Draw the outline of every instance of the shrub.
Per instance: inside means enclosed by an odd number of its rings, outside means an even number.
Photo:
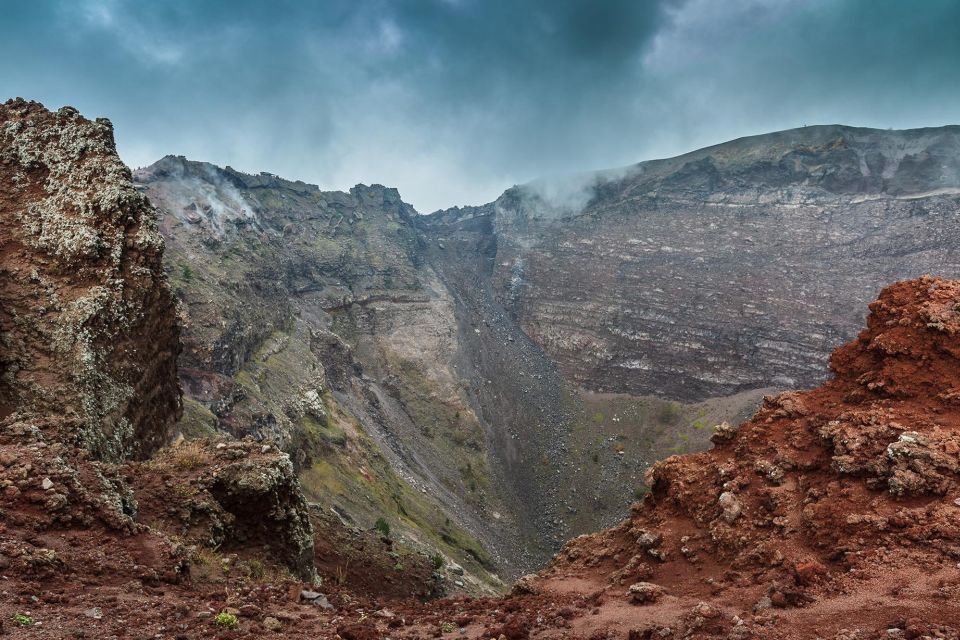
[[[435,553],[430,556],[430,559],[434,569],[438,571],[444,566],[445,560],[441,553]]]
[[[193,470],[202,468],[210,464],[211,460],[210,456],[201,441],[192,441],[175,446],[171,454],[171,461],[174,467],[185,470]]]
[[[191,281],[193,277],[193,273],[192,269],[188,264],[184,263],[180,263],[180,275],[182,280],[187,281]]]
[[[380,517],[375,521],[374,529],[380,533],[383,537],[389,537],[391,529],[389,524],[384,517]]]
[[[266,572],[264,564],[259,559],[253,559],[248,562],[248,573],[249,577],[255,580],[262,580],[265,576]]]
[[[215,558],[214,553],[209,549],[202,547],[196,547],[189,559],[197,566],[206,566],[212,564]]]
[[[678,403],[670,401],[661,406],[657,416],[660,423],[665,424],[669,424],[674,422],[682,415],[683,411],[682,406]]]
[[[235,615],[225,611],[222,611],[214,617],[214,622],[217,626],[225,628],[236,628],[238,625],[238,620]]]

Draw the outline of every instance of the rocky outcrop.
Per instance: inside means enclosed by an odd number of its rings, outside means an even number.
[[[495,558],[512,558],[523,550],[517,542],[521,522],[504,503],[513,499],[510,485],[492,473],[484,430],[458,369],[462,360],[454,300],[425,261],[412,219],[417,213],[391,188],[359,185],[347,192],[335,192],[266,174],[254,175],[170,156],[136,173],[138,185],[163,212],[161,228],[167,243],[166,266],[181,307],[184,332],[179,374],[186,394],[186,415],[179,428],[189,437],[225,432],[272,442],[290,454],[311,500],[343,515],[348,522],[369,528],[381,517],[451,557],[487,581]]]
[[[960,609],[930,605],[940,597],[935,583],[919,583],[911,596],[913,607],[902,607],[888,577],[903,567],[923,564],[928,575],[954,571],[960,540],[960,465],[960,409],[953,398],[960,387],[960,282],[926,277],[889,286],[871,306],[866,329],[852,342],[837,350],[830,360],[834,378],[815,390],[770,396],[754,418],[718,442],[715,449],[696,455],[670,457],[649,470],[650,494],[618,528],[569,542],[546,575],[553,578],[581,573],[606,575],[615,586],[639,577],[675,592],[699,595],[713,605],[726,608],[727,625],[767,637],[799,637],[807,620],[818,619],[822,633],[828,624],[848,626],[871,622],[883,631],[882,620],[917,617],[928,623],[959,623]],[[811,609],[779,624],[767,609]],[[844,594],[854,592],[873,598],[865,608],[844,604]],[[672,614],[666,608],[661,622],[670,626]],[[657,541],[655,554],[650,554],[651,533]],[[901,621],[886,626],[903,629],[909,625]]]
[[[695,400],[763,386],[802,388],[822,381],[827,356],[833,348],[854,336],[862,319],[860,310],[887,282],[931,272],[950,277],[960,274],[955,252],[960,194],[960,127],[894,131],[823,125],[746,138],[670,159],[645,162],[617,171],[537,181],[510,189],[494,203],[435,214],[421,221],[434,242],[450,247],[458,236],[485,225],[491,230],[488,269],[497,297],[530,337],[547,351],[567,378],[589,389]]]
[[[26,580],[55,579],[71,572],[109,571],[153,582],[176,582],[183,577],[184,550],[168,538],[149,536],[151,567],[130,561],[145,540],[131,486],[116,463],[146,456],[168,441],[181,409],[176,370],[178,327],[173,302],[161,268],[163,241],[157,231],[155,211],[133,187],[129,172],[116,155],[109,120],[88,121],[68,106],[53,114],[37,103],[13,100],[0,106],[0,366],[0,485],[5,500],[0,515],[0,565]],[[123,541],[108,560],[91,538],[103,535]]]
[[[57,428],[56,441],[84,446],[95,458],[113,461],[146,456],[168,441],[181,409],[176,370],[179,333],[173,301],[162,272],[163,241],[157,229],[156,214],[146,198],[133,187],[130,172],[117,157],[109,120],[88,121],[68,106],[53,114],[38,104],[15,99],[0,106],[0,270],[0,367],[0,418],[6,422],[56,415],[57,421],[43,421],[43,428]]]
[[[349,307],[391,290],[416,297],[421,287],[410,259],[417,240],[403,230],[403,221],[414,213],[393,188],[357,186],[351,193],[322,192],[314,185],[284,180],[270,174],[251,175],[171,155],[136,173],[136,181],[164,213],[161,227],[168,243],[168,262],[172,285],[185,300],[188,314],[181,365],[183,378],[191,395],[201,394],[202,375],[192,373],[207,371],[226,376],[234,375],[272,333],[285,329],[296,315],[299,299],[314,300],[319,308]],[[217,265],[207,265],[210,255],[221,259]]]
[[[135,496],[140,507],[139,522],[176,534],[183,542],[226,551],[240,550],[245,554],[260,554],[274,563],[285,565],[305,581],[314,579],[313,531],[306,502],[301,491],[289,457],[271,446],[249,440],[215,443],[199,440],[167,448],[149,462],[130,469],[135,479]]]

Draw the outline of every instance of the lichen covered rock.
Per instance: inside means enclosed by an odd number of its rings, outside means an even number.
[[[68,106],[53,114],[36,103],[14,100],[0,106],[0,366],[0,488],[5,500],[0,515],[0,542],[24,559],[23,571],[40,575],[101,566],[95,555],[83,548],[33,554],[21,550],[35,534],[58,529],[81,541],[102,530],[110,550],[147,548],[150,567],[141,559],[132,570],[143,583],[180,580],[186,547],[179,542],[199,530],[210,547],[270,551],[264,562],[285,565],[307,580],[314,576],[312,526],[289,457],[266,444],[237,442],[165,448],[182,408],[175,361],[180,350],[177,314],[161,265],[163,246],[153,206],[132,184],[130,173],[117,156],[109,121],[88,121]]]
[[[109,120],[89,121],[67,106],[54,113],[39,104],[18,99],[0,105],[0,295],[0,421],[56,414],[64,419],[41,423],[65,431],[56,439],[82,446],[98,459],[113,461],[145,456],[166,442],[181,410],[175,363],[179,347],[175,308],[161,269],[163,242],[157,230],[155,210],[132,183],[130,172],[117,155]]]
[[[645,582],[640,582],[632,584],[627,592],[627,596],[632,604],[644,604],[658,601],[666,592],[664,588],[656,584]]]

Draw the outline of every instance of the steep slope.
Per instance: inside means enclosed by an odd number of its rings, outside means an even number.
[[[418,638],[444,631],[444,620],[456,620],[460,638],[658,638],[799,639],[960,638],[959,578],[956,566],[960,541],[960,412],[956,399],[960,381],[960,282],[926,277],[889,286],[872,305],[866,328],[856,340],[837,350],[831,358],[832,380],[814,390],[769,396],[755,417],[738,428],[723,424],[714,433],[715,448],[700,454],[670,457],[650,469],[651,494],[634,506],[631,517],[613,529],[571,540],[544,573],[519,580],[509,597],[497,600],[444,601],[398,610],[406,622],[390,632],[391,637]],[[372,637],[386,630],[374,620],[358,625]]]
[[[467,229],[444,250],[432,239],[424,243],[421,219],[391,188],[358,186],[348,193],[320,191],[317,187],[264,174],[255,176],[170,156],[136,173],[137,182],[164,213],[161,228],[167,242],[167,269],[180,301],[184,332],[180,369],[187,412],[180,427],[188,437],[222,430],[274,441],[294,457],[310,498],[364,528],[384,517],[411,539],[440,550],[481,577],[494,568],[511,576],[542,566],[568,537],[619,521],[640,486],[646,466],[668,453],[701,448],[707,443],[706,425],[736,417],[759,400],[756,392],[730,402],[686,406],[658,399],[583,394],[563,378],[550,358],[522,330],[498,302],[488,276],[490,228]]]
[[[491,205],[450,210],[427,217],[422,224],[434,241],[448,244],[464,225],[485,225],[491,230],[488,270],[497,298],[533,340],[555,360],[566,378],[590,390],[697,400],[765,386],[804,387],[822,381],[823,362],[832,348],[853,336],[861,319],[859,310],[886,282],[930,272],[951,276],[960,273],[956,252],[960,191],[960,127],[898,131],[884,131],[837,126],[818,126],[741,139],[667,160],[646,162],[617,171],[541,180],[511,189]]]
[[[727,420],[745,419],[758,404],[763,390],[753,390],[733,397],[686,404],[654,397],[587,392],[565,378],[545,351],[527,335],[499,300],[489,272],[497,247],[489,216],[461,219],[439,234],[433,220],[422,216],[414,221],[425,238],[423,253],[455,300],[465,364],[459,368],[474,394],[479,416],[490,426],[491,449],[525,499],[528,520],[537,523],[539,535],[553,546],[577,534],[614,524],[643,487],[643,473],[649,464],[670,454],[705,448],[709,442],[708,425]]]
[[[955,401],[960,384],[960,282],[926,277],[889,286],[872,306],[866,331],[832,356],[833,380],[809,392],[789,392],[769,397],[755,417],[738,428],[725,425],[714,431],[715,448],[700,454],[670,457],[650,470],[651,493],[633,508],[631,517],[613,529],[571,540],[543,574],[522,578],[504,598],[454,598],[424,603],[359,598],[340,592],[331,611],[285,596],[275,586],[238,590],[232,602],[240,614],[234,634],[259,634],[265,627],[256,619],[264,610],[278,613],[271,625],[290,638],[408,638],[441,637],[530,639],[679,638],[872,640],[878,638],[956,638],[960,633],[959,581],[956,566],[960,542],[960,409]],[[211,634],[218,630],[211,618],[181,616],[177,629],[184,634]],[[169,611],[183,611],[183,600],[204,590],[173,585],[164,596]],[[144,628],[158,630],[156,609],[139,612]],[[45,603],[39,611],[50,616],[58,609]],[[111,604],[111,611],[131,611]]]
[[[525,552],[517,542],[526,523],[514,517],[518,501],[512,486],[491,470],[486,438],[458,372],[458,329],[450,296],[420,256],[419,241],[409,220],[415,213],[392,188],[359,186],[348,192],[322,192],[317,187],[262,174],[255,176],[170,156],[136,174],[136,179],[162,211],[169,275],[182,306],[185,348],[180,360],[181,379],[187,395],[187,412],[181,427],[187,435],[225,431],[273,441],[293,456],[309,498],[361,528],[370,528],[381,517],[412,541],[466,566],[483,583],[497,584],[489,570],[514,563]]]
[[[803,386],[822,380],[823,362],[831,348],[854,335],[862,306],[886,282],[927,272],[956,275],[960,266],[951,249],[957,242],[958,128],[884,132],[828,125],[742,139],[675,158],[561,181],[544,180],[511,189],[493,204],[419,216],[391,188],[358,186],[349,193],[320,191],[316,186],[169,157],[137,173],[137,181],[165,213],[162,227],[169,244],[167,268],[182,304],[186,346],[180,361],[188,414],[181,427],[187,435],[222,431],[274,440],[294,458],[313,499],[364,528],[383,516],[412,537],[481,573],[495,566],[521,572],[538,566],[570,536],[613,524],[644,489],[643,472],[657,458],[707,447],[709,424],[745,419],[769,389]]]
[[[676,630],[735,626],[739,637],[840,637],[841,628],[861,628],[854,637],[874,637],[888,628],[901,629],[899,637],[916,637],[938,624],[951,626],[936,637],[955,637],[960,631],[960,613],[951,594],[960,589],[955,566],[960,535],[960,415],[955,400],[960,383],[960,282],[928,277],[889,286],[872,305],[867,327],[856,340],[837,350],[830,360],[834,378],[814,391],[785,393],[768,399],[755,417],[738,428],[715,432],[716,449],[698,455],[668,458],[650,470],[651,494],[625,523],[615,529],[571,542],[546,574],[552,581],[565,575],[606,577],[614,594],[639,579],[656,583],[670,594],[634,617]]]

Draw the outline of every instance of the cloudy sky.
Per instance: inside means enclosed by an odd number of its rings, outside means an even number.
[[[334,188],[377,182],[396,187],[419,211],[490,201],[507,187],[540,176],[617,166],[678,153],[740,136],[817,123],[903,128],[960,123],[960,2],[949,0],[301,0],[29,0],[0,0],[0,98],[23,96],[55,108],[69,103],[90,117],[105,115],[113,120],[121,155],[132,166],[143,166],[170,152],[251,172],[266,171]]]

